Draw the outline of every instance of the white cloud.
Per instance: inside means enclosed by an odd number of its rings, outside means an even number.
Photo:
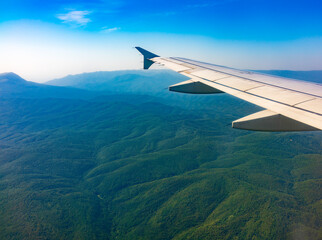
[[[108,33],[119,30],[121,29],[118,27],[109,28],[107,27],[103,27],[101,32],[106,33]]]
[[[63,21],[63,23],[75,24],[76,25],[80,26],[84,26],[91,22],[91,19],[86,16],[92,12],[88,11],[78,11],[74,10],[64,14],[59,14],[58,13],[57,18]]]

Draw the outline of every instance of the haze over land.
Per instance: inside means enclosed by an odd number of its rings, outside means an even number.
[[[165,88],[168,83],[181,81],[183,77],[169,71],[127,71],[91,73],[67,77],[50,83],[76,85],[79,89],[44,85],[26,82],[13,73],[0,75],[1,100],[0,105],[0,238],[5,239],[210,239],[298,239],[320,239],[322,234],[319,218],[321,211],[321,191],[320,187],[322,167],[321,132],[283,133],[265,133],[235,130],[231,128],[231,121],[259,110],[257,107],[224,94],[207,96],[199,96],[170,93]],[[149,87],[153,82],[159,89]]]

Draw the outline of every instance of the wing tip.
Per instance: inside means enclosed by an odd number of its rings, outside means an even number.
[[[138,46],[134,47],[144,56],[144,58],[150,59],[149,58],[159,57],[159,56]]]
[[[144,64],[143,69],[149,69],[150,67],[154,62],[149,59],[156,57],[160,57],[159,56],[140,47],[136,46],[135,48],[143,55],[144,60]]]

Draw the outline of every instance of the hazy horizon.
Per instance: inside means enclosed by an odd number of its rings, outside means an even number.
[[[223,1],[182,1],[157,3],[149,1],[108,1],[102,0],[88,1],[69,0],[54,2],[40,2],[36,0],[15,0],[8,2],[2,2],[0,6],[5,10],[0,19],[0,50],[3,56],[0,61],[0,72],[14,72],[31,81],[42,82],[72,74],[88,72],[133,69],[141,69],[141,55],[132,47],[141,46],[162,56],[178,56],[241,69],[282,70],[322,70],[322,34],[318,23],[322,21],[319,11],[321,4],[314,1],[291,1],[273,1],[267,2],[250,0],[244,1],[235,0]]]

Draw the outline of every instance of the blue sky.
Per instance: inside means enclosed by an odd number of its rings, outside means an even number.
[[[69,74],[102,70],[131,69],[140,68],[140,56],[131,48],[137,44],[165,56],[180,56],[238,68],[257,69],[284,69],[303,70],[322,69],[322,2],[315,0],[298,1],[254,0],[220,0],[209,1],[203,0],[167,1],[91,0],[61,0],[51,1],[29,0],[0,1],[0,50],[3,54],[0,63],[0,72],[13,71],[30,80],[41,82]]]

